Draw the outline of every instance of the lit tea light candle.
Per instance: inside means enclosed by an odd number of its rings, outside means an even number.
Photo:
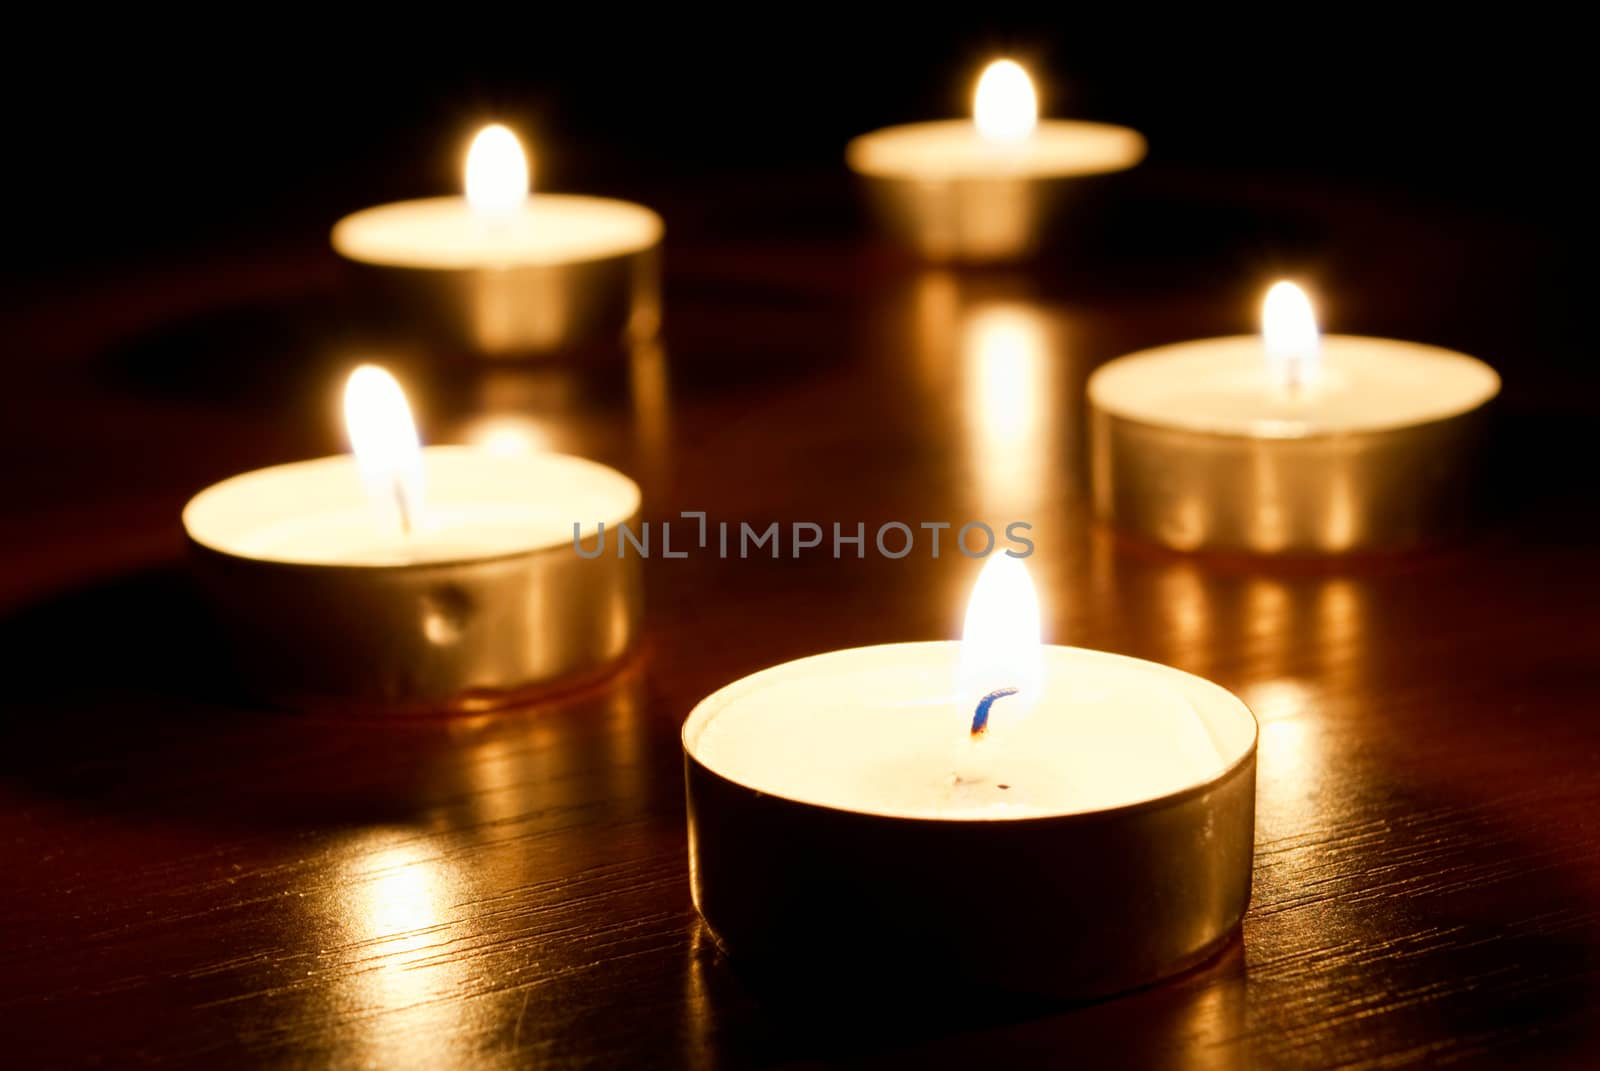
[[[1039,609],[1023,562],[1002,554],[990,557],[974,590],[961,643],[919,643],[836,652],[766,671],[706,701],[718,709],[692,737],[694,755],[712,769],[771,793],[822,805],[907,817],[960,818],[1054,815],[1115,807],[1168,794],[1219,776],[1225,764],[1217,741],[1178,671],[1098,652],[1040,644]]]
[[[1247,904],[1252,853],[1255,720],[1239,700],[1218,686],[1172,668],[1107,653],[1039,644],[1038,604],[1021,561],[998,555],[987,563],[971,598],[963,642],[902,644],[837,651],[768,669],[715,692],[696,707],[685,724],[693,895],[707,923],[730,953],[801,970],[835,963],[839,947],[868,975],[934,970],[939,983],[981,982],[1083,996],[1130,988],[1194,963],[1228,939]]]
[[[331,233],[334,249],[355,266],[372,302],[390,317],[410,317],[403,325],[445,345],[484,356],[527,356],[653,336],[659,326],[659,248],[664,229],[660,216],[643,206],[614,199],[530,191],[530,165],[522,145],[507,127],[492,124],[479,132],[466,155],[464,196],[405,201],[366,209],[340,220]]]
[[[346,422],[355,454],[289,464],[232,477],[197,494],[184,509],[183,520],[204,585],[234,635],[242,666],[266,695],[294,706],[390,711],[488,708],[603,669],[623,654],[635,636],[641,607],[638,559],[578,554],[574,541],[592,548],[601,522],[611,527],[638,517],[638,486],[620,473],[585,459],[546,453],[502,454],[454,446],[420,447],[404,394],[388,372],[366,365],[350,376],[345,393]]]
[[[1027,72],[1012,60],[996,60],[985,69],[974,93],[973,119],[926,122],[890,127],[855,138],[847,147],[847,164],[866,179],[869,195],[890,232],[928,258],[937,261],[986,261],[1011,259],[1032,251],[1038,244],[1069,180],[1133,168],[1146,154],[1145,138],[1131,128],[1091,122],[1039,119],[1036,93]]]
[[[1320,337],[1310,300],[1298,287],[1282,281],[1269,290],[1262,309],[1262,334],[1183,342],[1119,358],[1098,369],[1087,383],[1092,425],[1094,497],[1099,515],[1144,537],[1181,549],[1235,550],[1262,553],[1331,553],[1398,548],[1446,535],[1464,523],[1470,502],[1470,454],[1485,406],[1499,393],[1500,381],[1493,369],[1478,359],[1436,347],[1387,339],[1334,335]]]

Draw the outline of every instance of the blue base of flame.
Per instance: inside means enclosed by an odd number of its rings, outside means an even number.
[[[971,726],[971,736],[975,738],[980,737],[986,730],[991,709],[995,701],[1006,696],[1017,694],[1018,689],[1014,687],[1008,687],[995,690],[983,696],[976,707]]]

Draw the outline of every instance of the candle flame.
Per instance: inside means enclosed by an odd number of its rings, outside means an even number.
[[[960,661],[960,693],[969,710],[997,692],[1016,695],[993,707],[997,714],[1018,714],[1036,698],[1042,681],[1043,663],[1039,602],[1024,562],[1003,552],[990,555],[978,577],[969,600],[964,625]],[[983,710],[985,723],[989,711]]]
[[[410,532],[416,524],[422,504],[423,483],[421,450],[413,418],[403,390],[391,374],[376,365],[361,365],[349,376],[344,393],[344,411],[347,432],[362,478],[375,507],[386,517],[395,517],[402,532]]]
[[[529,163],[524,149],[516,135],[504,125],[490,124],[477,133],[468,152],[465,170],[465,194],[469,205],[474,212],[487,217],[504,216],[515,212],[524,203],[530,188]]]
[[[999,142],[1017,142],[1026,139],[1036,127],[1038,111],[1035,89],[1025,69],[1012,60],[1002,59],[990,63],[981,74],[974,95],[974,121],[982,137]]]
[[[1288,281],[1280,281],[1273,284],[1267,292],[1262,307],[1262,334],[1269,370],[1277,383],[1291,390],[1315,380],[1320,365],[1320,337],[1314,311],[1307,295],[1301,288]]]

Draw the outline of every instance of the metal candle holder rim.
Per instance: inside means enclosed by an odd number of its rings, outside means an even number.
[[[992,822],[1010,827],[1028,824],[1095,820],[1136,814],[1177,804],[1205,793],[1254,760],[1259,744],[1260,720],[1243,700],[1228,692],[1251,719],[1251,738],[1247,747],[1218,773],[1205,780],[1162,795],[1105,808],[1056,814],[1031,815],[1026,817],[957,819],[929,816],[896,815],[798,799],[751,785],[716,769],[699,758],[690,739],[691,729],[702,731],[711,718],[697,719],[697,714],[737,681],[716,690],[696,704],[680,729],[680,742],[685,755],[698,766],[726,783],[770,798],[783,800],[794,805],[847,815],[869,816],[876,820],[889,820],[917,824],[979,823]],[[1096,652],[1132,662],[1149,661],[1111,652]],[[801,663],[810,658],[825,658],[830,652],[794,660]],[[1196,677],[1217,688],[1214,682]]]

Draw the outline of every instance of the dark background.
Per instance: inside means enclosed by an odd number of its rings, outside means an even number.
[[[219,8],[168,20],[79,9],[11,17],[0,37],[6,188],[0,327],[8,373],[0,407],[0,640],[9,673],[0,747],[0,1065],[442,1066],[502,1055],[507,1066],[747,1065],[827,1058],[970,1067],[986,1063],[1262,1067],[1592,1063],[1600,1035],[1600,717],[1596,717],[1594,424],[1599,371],[1587,321],[1591,38],[1572,25],[1315,5],[1231,17],[1059,7],[1050,24],[1001,21],[988,3],[958,21],[937,12],[761,8],[741,17],[645,19],[620,6],[494,12],[468,4],[292,19],[283,9]],[[659,207],[667,221],[665,342],[646,378],[606,366],[466,367],[422,353],[399,366],[429,442],[448,442],[489,411],[529,416],[561,448],[638,476],[654,520],[705,507],[726,518],[966,517],[985,489],[962,333],[988,308],[1022,312],[1041,338],[1035,475],[1019,505],[1049,538],[1037,561],[1052,640],[1162,660],[1244,694],[1263,719],[1254,902],[1239,944],[1187,977],[1102,1005],[878,1022],[879,1003],[812,1012],[758,999],[720,959],[689,906],[678,727],[696,700],[755,669],[830,647],[952,635],[971,580],[958,561],[651,561],[643,652],[608,686],[493,718],[371,722],[281,717],[238,695],[182,572],[181,508],[191,494],[228,474],[344,449],[336,391],[359,350],[326,234],[340,214],[392,198],[454,192],[471,129],[495,116],[536,141],[542,188],[616,194]],[[1281,271],[1310,282],[1329,330],[1429,341],[1480,356],[1503,373],[1484,522],[1465,543],[1390,561],[1215,562],[1152,551],[1090,523],[1083,497],[1082,382],[1100,361],[1163,342],[1250,329],[1263,284]],[[841,154],[847,137],[889,123],[962,114],[980,64],[1002,50],[1029,62],[1046,87],[1047,113],[1131,123],[1151,138],[1149,163],[1109,181],[1102,211],[1075,213],[1048,263],[974,274],[917,270],[870,236]]]
[[[620,6],[557,9],[531,4],[511,12],[468,6],[293,20],[267,14],[117,25],[97,18],[13,28],[4,71],[11,217],[5,271],[25,285],[58,273],[148,259],[172,249],[318,232],[343,213],[386,199],[455,191],[466,137],[487,116],[505,119],[537,142],[540,186],[633,196],[668,208],[675,238],[793,226],[797,216],[820,234],[857,225],[854,215],[822,208],[829,185],[843,182],[842,149],[849,136],[890,123],[965,114],[975,73],[994,54],[1014,54],[1041,80],[1046,114],[1131,123],[1151,138],[1150,168],[1265,184],[1336,180],[1348,191],[1395,190],[1561,235],[1580,215],[1578,159],[1589,136],[1587,63],[1576,27],[1530,17],[1490,22],[1325,5],[1285,6],[1221,18],[1141,8],[1120,16],[1065,6],[1050,20],[997,18],[982,8],[958,21],[929,10],[824,12],[811,7],[748,9],[744,15],[642,17]]]

